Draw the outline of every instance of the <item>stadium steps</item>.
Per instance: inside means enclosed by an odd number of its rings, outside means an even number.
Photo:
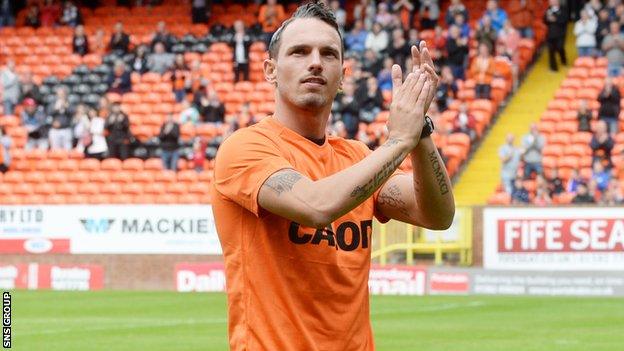
[[[488,133],[461,175],[454,188],[456,203],[461,206],[486,204],[488,197],[493,193],[500,182],[500,163],[498,155],[498,148],[504,143],[505,137],[508,133],[516,134],[516,145],[518,145],[522,136],[527,133],[531,123],[538,122],[541,115],[546,109],[549,102],[565,77],[576,57],[575,37],[573,33],[572,25],[569,25],[565,46],[568,60],[568,66],[560,66],[558,73],[550,72],[548,65],[548,54],[545,45],[537,61],[518,90],[505,109],[501,113],[496,122]]]

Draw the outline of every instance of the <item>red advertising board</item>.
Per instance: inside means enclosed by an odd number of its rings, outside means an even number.
[[[467,294],[470,289],[470,277],[468,273],[460,272],[429,272],[429,292],[432,294]]]
[[[8,290],[9,289],[26,289],[28,286],[28,264],[0,264],[0,289]]]
[[[70,253],[70,239],[58,239],[36,238],[32,238],[30,239],[0,239],[0,254],[23,254],[62,253]]]
[[[59,265],[51,264],[45,264],[32,263],[28,264],[0,264],[0,288],[11,289],[33,289],[72,290],[98,290],[103,288],[104,280],[104,273],[103,267],[99,265],[83,264],[74,265],[64,264]]]

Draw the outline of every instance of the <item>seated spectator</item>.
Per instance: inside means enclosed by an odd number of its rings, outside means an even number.
[[[183,125],[189,123],[193,125],[197,125],[199,123],[200,119],[199,113],[196,107],[192,105],[189,101],[183,99],[182,104],[182,110],[180,113],[179,122]]]
[[[482,20],[478,25],[475,36],[475,38],[479,44],[486,44],[488,48],[491,52],[494,48],[494,45],[497,39],[497,30],[492,26],[491,20],[489,16],[485,15]]]
[[[147,54],[147,48],[144,44],[137,47],[135,56],[131,59],[130,67],[133,72],[137,72],[141,74],[145,73],[149,71],[148,65]]]
[[[377,5],[378,10],[376,15],[375,18],[375,22],[380,24],[383,28],[388,28],[393,20],[394,16],[388,10],[388,4],[382,2]]]
[[[436,102],[438,109],[442,112],[446,111],[458,92],[458,88],[452,72],[450,66],[443,66],[441,70],[440,79],[436,92]]]
[[[12,139],[6,132],[5,126],[0,126],[0,172],[4,173],[8,171],[11,164],[11,156],[9,151],[11,147],[12,143]]]
[[[449,37],[447,41],[446,47],[448,55],[447,60],[448,65],[450,68],[454,77],[463,80],[465,77],[465,63],[469,53],[468,42],[468,38],[460,38],[460,31],[458,27],[453,25],[449,29],[448,33]]]
[[[194,104],[198,107],[202,122],[207,123],[223,123],[225,116],[225,105],[220,100],[216,92],[212,89],[206,88],[201,95],[201,93],[195,95]]]
[[[567,183],[566,190],[568,193],[577,193],[578,188],[579,184],[585,184],[587,180],[582,178],[581,176],[578,170],[579,169],[572,169],[572,172],[570,178],[569,178]]]
[[[286,17],[283,5],[277,3],[277,0],[267,0],[267,3],[261,6],[259,10],[258,17],[258,22],[262,25],[262,29],[265,34],[266,32],[268,39],[277,30]]]
[[[383,61],[383,67],[377,76],[378,85],[382,92],[386,91],[391,93],[392,89],[392,67],[394,64],[394,60],[390,57],[386,57]]]
[[[374,50],[377,55],[385,52],[389,45],[389,38],[387,32],[383,30],[382,25],[377,22],[373,24],[372,31],[368,33],[365,44],[366,49]]]
[[[472,114],[468,110],[467,104],[464,101],[460,106],[458,115],[457,116],[453,123],[453,133],[463,133],[469,136],[471,141],[474,141],[476,138],[476,120]]]
[[[232,46],[234,71],[234,81],[238,82],[242,73],[243,81],[249,81],[249,53],[250,47],[253,42],[251,36],[245,32],[244,22],[241,20],[234,21],[234,34],[230,43],[231,48]]]
[[[591,131],[591,126],[590,122],[592,118],[592,111],[588,108],[588,104],[586,100],[582,99],[579,102],[579,108],[578,112],[577,117],[579,124],[579,132],[587,132]]]
[[[401,28],[397,28],[392,31],[392,40],[390,45],[388,48],[388,56],[391,58],[404,69],[405,67],[405,62],[408,57],[411,57],[411,49],[405,39],[403,30]]]
[[[488,0],[486,6],[486,10],[485,15],[491,19],[492,26],[497,33],[503,28],[504,24],[507,20],[508,17],[506,11],[502,9],[498,6],[498,0]]]
[[[600,201],[600,205],[619,205],[624,203],[624,195],[620,186],[617,181],[613,181],[609,183],[609,184],[606,190],[602,195]]]
[[[606,57],[608,62],[607,72],[610,77],[615,77],[620,75],[622,64],[624,64],[624,36],[620,31],[620,24],[614,20],[609,26],[609,33],[602,39],[602,50]]]
[[[90,44],[89,43],[90,50],[92,53],[100,55],[104,55],[106,53],[107,49],[107,45],[105,39],[105,33],[103,29],[99,28],[96,32]]]
[[[457,26],[460,30],[460,37],[463,38],[470,38],[470,34],[471,30],[470,27],[465,18],[462,14],[456,14],[455,17],[454,23],[453,25]]]
[[[159,21],[157,24],[157,28],[152,38],[150,46],[153,51],[156,44],[161,43],[163,44],[167,52],[171,52],[171,49],[174,43],[174,38],[168,31],[166,27],[166,23],[163,21]]]
[[[48,148],[48,135],[46,123],[46,119],[47,117],[42,107],[38,106],[37,102],[31,98],[27,98],[23,101],[24,109],[22,110],[21,117],[22,125],[26,128],[28,139],[25,147],[27,151],[35,148],[45,150]]]
[[[524,186],[522,178],[517,177],[514,182],[513,191],[511,195],[511,200],[512,204],[528,204],[530,201],[530,196],[528,190]]]
[[[166,122],[161,127],[158,138],[159,138],[162,151],[161,157],[164,169],[176,171],[179,157],[178,147],[179,149],[180,126],[174,119],[172,114],[168,114]]]
[[[73,53],[83,56],[89,53],[89,46],[88,39],[84,32],[84,28],[81,24],[75,27],[74,35],[72,41],[72,47]]]
[[[89,108],[88,112],[89,122],[89,130],[83,135],[79,144],[83,149],[86,157],[101,160],[107,156],[108,150],[108,146],[105,135],[105,119],[100,116],[95,109]]]
[[[19,101],[22,102],[26,99],[29,98],[33,99],[37,104],[41,104],[43,101],[38,85],[34,82],[31,71],[25,71],[21,77],[20,92],[20,96]]]
[[[75,6],[71,0],[65,0],[63,3],[62,15],[59,21],[61,25],[75,27],[81,22],[79,9]]]
[[[111,103],[111,112],[105,123],[105,130],[108,132],[107,141],[109,153],[109,157],[116,158],[123,160],[129,157],[130,151],[130,143],[131,135],[129,125],[130,127],[128,116],[122,111],[119,102]]]
[[[127,70],[124,62],[120,60],[115,62],[113,71],[109,77],[108,81],[109,87],[109,92],[120,94],[124,94],[131,91],[131,76],[129,71]]]
[[[589,17],[588,13],[584,10],[580,12],[581,17],[575,24],[574,29],[574,33],[576,36],[576,45],[579,57],[588,56],[592,56],[595,54],[596,46],[596,42],[597,18]]]
[[[451,0],[451,2],[448,6],[445,18],[446,24],[449,26],[455,24],[455,20],[457,15],[462,15],[466,20],[468,17],[468,12],[464,4],[459,0]]]
[[[210,85],[210,81],[204,77],[201,66],[201,61],[197,59],[192,61],[190,69],[189,78],[187,81],[186,88],[187,93],[192,94],[194,98],[196,92]]]
[[[379,73],[383,67],[382,68],[382,63],[377,52],[371,49],[366,49],[363,60],[361,61],[362,65],[362,74],[365,78],[371,76],[376,77]]]
[[[87,134],[89,131],[90,125],[90,121],[89,117],[87,113],[87,107],[83,104],[79,104],[76,108],[71,122],[73,141],[72,139],[72,144],[82,151],[84,148],[84,144],[80,149],[79,144],[86,133]]]
[[[0,74],[0,81],[2,88],[2,95],[4,111],[4,115],[13,115],[15,106],[17,104],[20,97],[20,83],[19,78],[15,70],[15,62],[11,59],[9,59],[5,67]]]
[[[175,100],[179,103],[186,99],[187,86],[190,86],[190,74],[189,70],[184,61],[184,56],[181,54],[176,54],[174,64],[169,73],[172,84]]]
[[[556,167],[551,170],[549,179],[547,180],[549,193],[551,197],[558,194],[565,192],[565,190],[562,179],[560,178],[558,173],[558,169]]]
[[[363,54],[365,50],[366,39],[368,35],[368,31],[365,29],[362,20],[354,21],[354,26],[345,36],[345,45],[347,51],[355,52],[357,54]]]
[[[205,0],[193,0],[192,3],[191,16],[192,14],[192,22],[193,24],[197,24],[206,23],[207,21],[207,1]]]
[[[501,180],[505,190],[510,196],[513,192],[514,186],[514,179],[516,179],[520,162],[521,152],[514,145],[514,140],[515,138],[513,134],[508,134],[506,137],[506,143],[499,148],[499,157],[502,163],[501,172]]]
[[[59,5],[53,0],[45,0],[42,8],[40,14],[40,20],[41,26],[46,27],[51,27],[56,25],[60,18],[61,14],[61,9]]]
[[[368,124],[373,122],[381,110],[383,103],[383,97],[379,88],[376,77],[369,77],[367,81],[366,89],[360,89],[356,94],[356,100],[360,107],[359,120]]]
[[[420,0],[420,7],[421,29],[433,29],[436,25],[440,15],[440,9],[438,4],[438,0]]]
[[[601,162],[598,161],[593,163],[592,171],[592,180],[596,182],[597,189],[601,192],[603,192],[607,189],[608,185],[611,180],[611,172],[605,169]]]
[[[520,39],[519,33],[516,29],[512,27],[511,22],[507,21],[504,26],[502,30],[498,33],[497,44],[501,45],[502,50],[498,51],[499,55],[508,57],[514,65],[517,65],[519,61],[519,53],[518,46]]]
[[[191,161],[196,172],[201,173],[204,169],[204,165],[206,158],[206,145],[202,142],[201,138],[198,137],[193,140],[193,151]]]
[[[547,189],[543,187],[537,187],[536,190],[536,195],[533,200],[533,204],[539,206],[546,206],[551,204],[552,202],[551,196],[549,194]]]
[[[71,126],[72,117],[71,112],[70,105],[67,99],[67,91],[62,87],[57,89],[56,101],[51,106],[50,114],[52,117],[51,129],[49,131],[49,141],[51,149],[56,149],[71,150],[73,138]]]
[[[508,8],[509,14],[509,21],[514,28],[518,29],[519,33],[522,38],[533,38],[534,35],[532,25],[535,17],[537,17],[535,0],[520,0],[518,1],[511,1]]]
[[[545,145],[546,141],[543,135],[540,134],[536,123],[531,124],[529,133],[524,136],[522,142],[524,153],[523,151],[524,171],[524,178],[527,179],[531,177],[532,173],[543,174],[542,163],[542,150]]]
[[[41,26],[40,17],[39,19],[40,13],[39,7],[37,4],[33,4],[29,7],[25,20],[25,26],[31,27],[34,28],[38,28]]]
[[[156,43],[154,52],[148,56],[148,67],[150,71],[162,74],[164,73],[172,67],[174,63],[174,55],[165,51],[165,46],[161,43]]]
[[[123,31],[123,25],[121,22],[117,22],[114,27],[114,32],[111,36],[109,44],[109,50],[114,53],[118,56],[123,56],[128,53],[130,41],[129,43],[129,35]]]
[[[337,121],[341,121],[344,125],[347,136],[350,139],[354,139],[357,133],[359,125],[359,106],[355,97],[355,81],[351,78],[346,78],[343,83],[343,90],[337,94],[332,107],[332,114]]]
[[[577,204],[592,204],[596,202],[594,196],[590,194],[590,193],[586,184],[584,183],[579,183],[577,189],[576,196],[573,198],[572,203]]]
[[[476,99],[490,99],[491,88],[491,84],[494,74],[494,60],[491,55],[488,46],[485,44],[480,44],[478,48],[478,55],[473,60],[470,69],[471,74],[476,83],[475,89]]]
[[[618,88],[614,85],[611,77],[607,77],[605,80],[605,84],[598,97],[598,102],[600,102],[600,107],[598,113],[598,118],[606,123],[607,123],[608,129],[610,133],[614,134],[618,132],[618,120],[620,112],[620,102],[621,96]],[[624,36],[622,43],[624,46]]]

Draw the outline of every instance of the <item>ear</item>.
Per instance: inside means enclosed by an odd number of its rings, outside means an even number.
[[[341,76],[338,90],[341,91],[343,91],[343,87],[344,79],[346,75],[346,69],[347,69],[345,65],[344,64],[342,70],[342,74]]]
[[[269,59],[265,59],[263,62],[263,68],[265,79],[268,82],[272,84],[277,84],[277,78],[276,80],[277,71],[276,64],[274,60],[270,58]]]

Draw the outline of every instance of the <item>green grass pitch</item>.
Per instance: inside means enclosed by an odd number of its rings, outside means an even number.
[[[377,349],[397,351],[409,350],[428,351],[457,350],[468,351],[593,350],[624,350],[624,299],[604,298],[449,296],[410,297],[406,296],[374,296],[371,300],[371,313]],[[44,351],[122,350],[177,351],[189,350],[216,351],[227,350],[225,294],[207,293],[143,292],[116,292],[112,291],[84,292],[12,291],[12,318],[13,350]]]

